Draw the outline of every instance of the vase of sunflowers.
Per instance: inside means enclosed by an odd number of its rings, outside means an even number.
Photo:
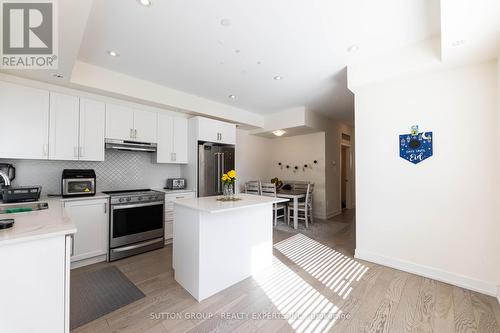
[[[232,200],[234,197],[234,185],[236,178],[236,174],[235,170],[231,170],[224,174],[223,175],[221,179],[223,184],[223,195],[225,200]]]

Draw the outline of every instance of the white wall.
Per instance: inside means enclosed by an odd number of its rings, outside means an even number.
[[[496,62],[481,64],[360,87],[356,92],[356,179],[357,235],[356,256],[493,295],[500,281],[499,202],[498,186],[499,182],[499,124],[498,71]],[[416,166],[400,158],[398,150],[398,134],[409,133],[410,126],[418,124],[424,131],[434,131],[434,156]]]
[[[315,183],[313,199],[313,212],[314,216],[324,218],[326,210],[326,192],[325,169],[325,132],[319,132],[317,133],[287,137],[276,138],[272,140],[271,149],[271,158],[268,167],[268,178],[278,177],[281,180],[287,180],[310,181]],[[302,169],[305,164],[312,165],[312,168]],[[299,166],[298,170],[294,172],[294,166]],[[284,165],[281,167],[277,164],[280,162]],[[289,169],[285,168],[287,164],[291,167]],[[318,163],[316,164],[312,163],[315,159]]]
[[[238,174],[238,188],[242,190],[245,182],[251,180],[269,181],[276,176],[282,180],[307,180],[315,183],[314,196],[314,216],[325,218],[326,207],[325,152],[325,133],[321,132],[310,134],[269,139],[252,135],[243,130],[237,130],[236,159],[236,170]],[[303,171],[302,166],[306,163],[314,166]],[[278,167],[278,162],[283,162],[283,168]],[[299,170],[293,171],[295,165],[299,166]],[[290,165],[290,169],[285,168],[286,164]],[[314,160],[318,160],[318,164],[313,164]]]
[[[264,180],[269,178],[269,173],[268,166],[271,159],[271,151],[270,146],[274,139],[272,139],[251,135],[248,131],[237,129],[235,156],[236,159],[235,166],[237,173],[237,189],[243,191],[245,182],[253,180]]]

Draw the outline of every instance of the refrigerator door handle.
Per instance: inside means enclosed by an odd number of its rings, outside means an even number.
[[[221,176],[226,172],[225,169],[225,154],[223,153],[221,153],[222,169]]]
[[[221,174],[221,168],[220,153],[216,153],[217,167],[217,194],[220,194],[221,188],[221,178],[220,180]]]

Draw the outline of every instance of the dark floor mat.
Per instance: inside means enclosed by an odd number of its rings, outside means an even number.
[[[71,276],[70,285],[70,326],[72,330],[107,314],[126,305],[145,297],[143,293],[119,270],[114,266],[112,266],[93,271],[80,273]]]

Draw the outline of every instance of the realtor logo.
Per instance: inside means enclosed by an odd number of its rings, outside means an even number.
[[[1,2],[1,15],[2,19],[1,30],[2,41],[1,60],[1,69],[56,69],[58,64],[57,49],[57,20],[56,3],[52,0],[39,1],[3,0]]]

